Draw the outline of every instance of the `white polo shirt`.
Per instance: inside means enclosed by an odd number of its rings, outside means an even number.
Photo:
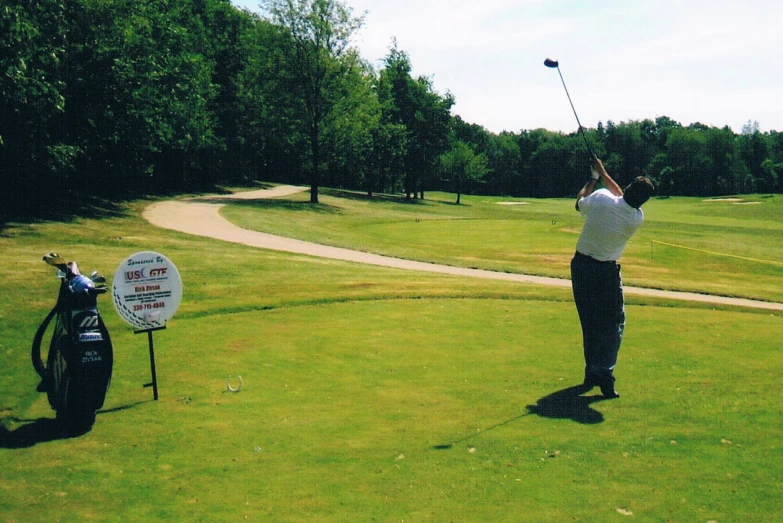
[[[642,210],[634,208],[627,204],[623,198],[613,195],[608,189],[600,189],[579,200],[578,205],[580,213],[587,218],[577,243],[577,251],[600,261],[615,261],[619,259],[625,248],[628,241],[643,221],[644,217]]]

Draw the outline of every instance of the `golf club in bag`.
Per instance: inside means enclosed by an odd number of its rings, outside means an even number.
[[[574,106],[560,70],[558,60],[546,58],[544,62],[544,65],[549,68],[553,68],[557,69],[562,84],[566,93],[579,127],[579,130],[584,140],[587,147],[591,163],[595,157],[595,155],[587,139],[578,117]]]
[[[59,255],[51,253],[42,257],[45,262],[57,268],[60,285],[57,303],[38,328],[33,341],[31,353],[33,367],[42,379],[37,391],[47,393],[50,405],[56,412],[57,419],[62,421],[70,432],[83,433],[89,431],[95,420],[96,412],[102,407],[111,379],[113,360],[113,350],[109,334],[97,309],[97,296],[107,291],[105,279],[95,271],[89,278],[81,274],[75,261],[66,263]],[[52,318],[56,318],[46,364],[41,360],[41,343]]]

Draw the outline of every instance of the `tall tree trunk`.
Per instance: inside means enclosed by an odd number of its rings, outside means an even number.
[[[311,130],[311,142],[312,164],[311,183],[310,202],[315,204],[319,203],[318,196],[318,191],[320,168],[320,160],[319,133],[317,123]]]

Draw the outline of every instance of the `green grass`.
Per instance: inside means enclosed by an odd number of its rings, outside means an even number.
[[[399,271],[261,250],[154,229],[139,218],[140,201],[123,216],[66,224],[13,225],[0,236],[2,283],[0,298],[0,414],[6,448],[0,448],[0,521],[478,521],[776,521],[783,507],[783,462],[778,434],[783,403],[779,388],[781,314],[628,297],[628,325],[617,373],[621,399],[602,402],[595,391],[578,400],[563,393],[582,379],[579,323],[568,290]],[[161,400],[151,401],[146,340],[121,321],[106,298],[100,302],[116,347],[114,377],[105,407],[90,434],[70,439],[50,439],[45,431],[53,415],[44,397],[34,391],[37,380],[28,360],[32,334],[56,298],[57,281],[40,256],[56,250],[110,276],[128,254],[149,249],[165,253],[178,266],[185,288],[182,305],[166,330],[154,333]],[[327,197],[319,207],[282,203],[257,205],[281,223],[300,223],[295,229],[328,228],[333,241],[397,255],[409,248],[427,260],[447,249],[465,259],[454,264],[485,266],[495,240],[498,269],[536,268],[530,259],[512,266],[506,250],[536,246],[547,265],[571,254],[575,233],[547,231],[540,221],[580,221],[566,201],[542,201],[510,209],[476,198],[460,208],[444,202],[450,195],[435,195],[444,201],[410,204]],[[699,216],[699,201],[652,201],[644,234],[667,229],[666,242],[681,243],[689,233],[708,251],[712,231],[775,229],[774,217]],[[477,232],[508,222],[500,236],[465,233],[458,245],[439,234],[463,230],[450,224],[476,223]],[[743,279],[768,278],[769,300],[780,293],[779,282],[750,265]],[[224,386],[227,375],[243,375],[243,391],[232,395]],[[623,267],[639,284],[648,265],[633,261]],[[725,286],[724,273],[701,274],[698,282]],[[420,224],[445,226],[436,236],[413,234]],[[367,205],[378,222],[365,226],[355,210]],[[671,251],[670,264],[695,254]],[[543,218],[521,218],[540,206]],[[666,253],[656,244],[651,265]],[[370,245],[365,229],[375,235],[379,246]]]
[[[230,220],[247,228],[333,245],[411,259],[486,269],[566,278],[582,221],[571,200],[516,200],[524,205],[498,205],[514,199],[465,196],[461,206],[453,205],[453,195],[429,192],[426,200],[401,203],[399,198],[368,199],[342,191],[323,191],[319,205],[311,206],[306,193],[294,197],[297,201],[257,201],[231,205],[222,211]],[[743,204],[688,198],[654,199],[645,205],[646,222],[631,241],[622,260],[626,284],[671,290],[685,290],[773,301],[783,301],[783,199],[779,195],[770,197],[747,196]],[[687,247],[683,249],[654,242]]]

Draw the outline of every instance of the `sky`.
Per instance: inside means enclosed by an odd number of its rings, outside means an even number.
[[[380,69],[394,38],[410,59],[414,76],[429,76],[435,90],[442,94],[450,91],[456,102],[451,112],[494,133],[542,128],[569,133],[579,129],[557,70],[544,67],[544,58],[556,58],[582,126],[593,128],[610,120],[616,123],[666,116],[684,125],[698,122],[714,127],[729,126],[738,134],[749,121],[758,123],[760,131],[783,130],[783,1],[771,0],[342,0],[358,16],[364,15],[364,25],[352,38],[362,57]],[[258,0],[232,0],[232,4],[259,13]]]

